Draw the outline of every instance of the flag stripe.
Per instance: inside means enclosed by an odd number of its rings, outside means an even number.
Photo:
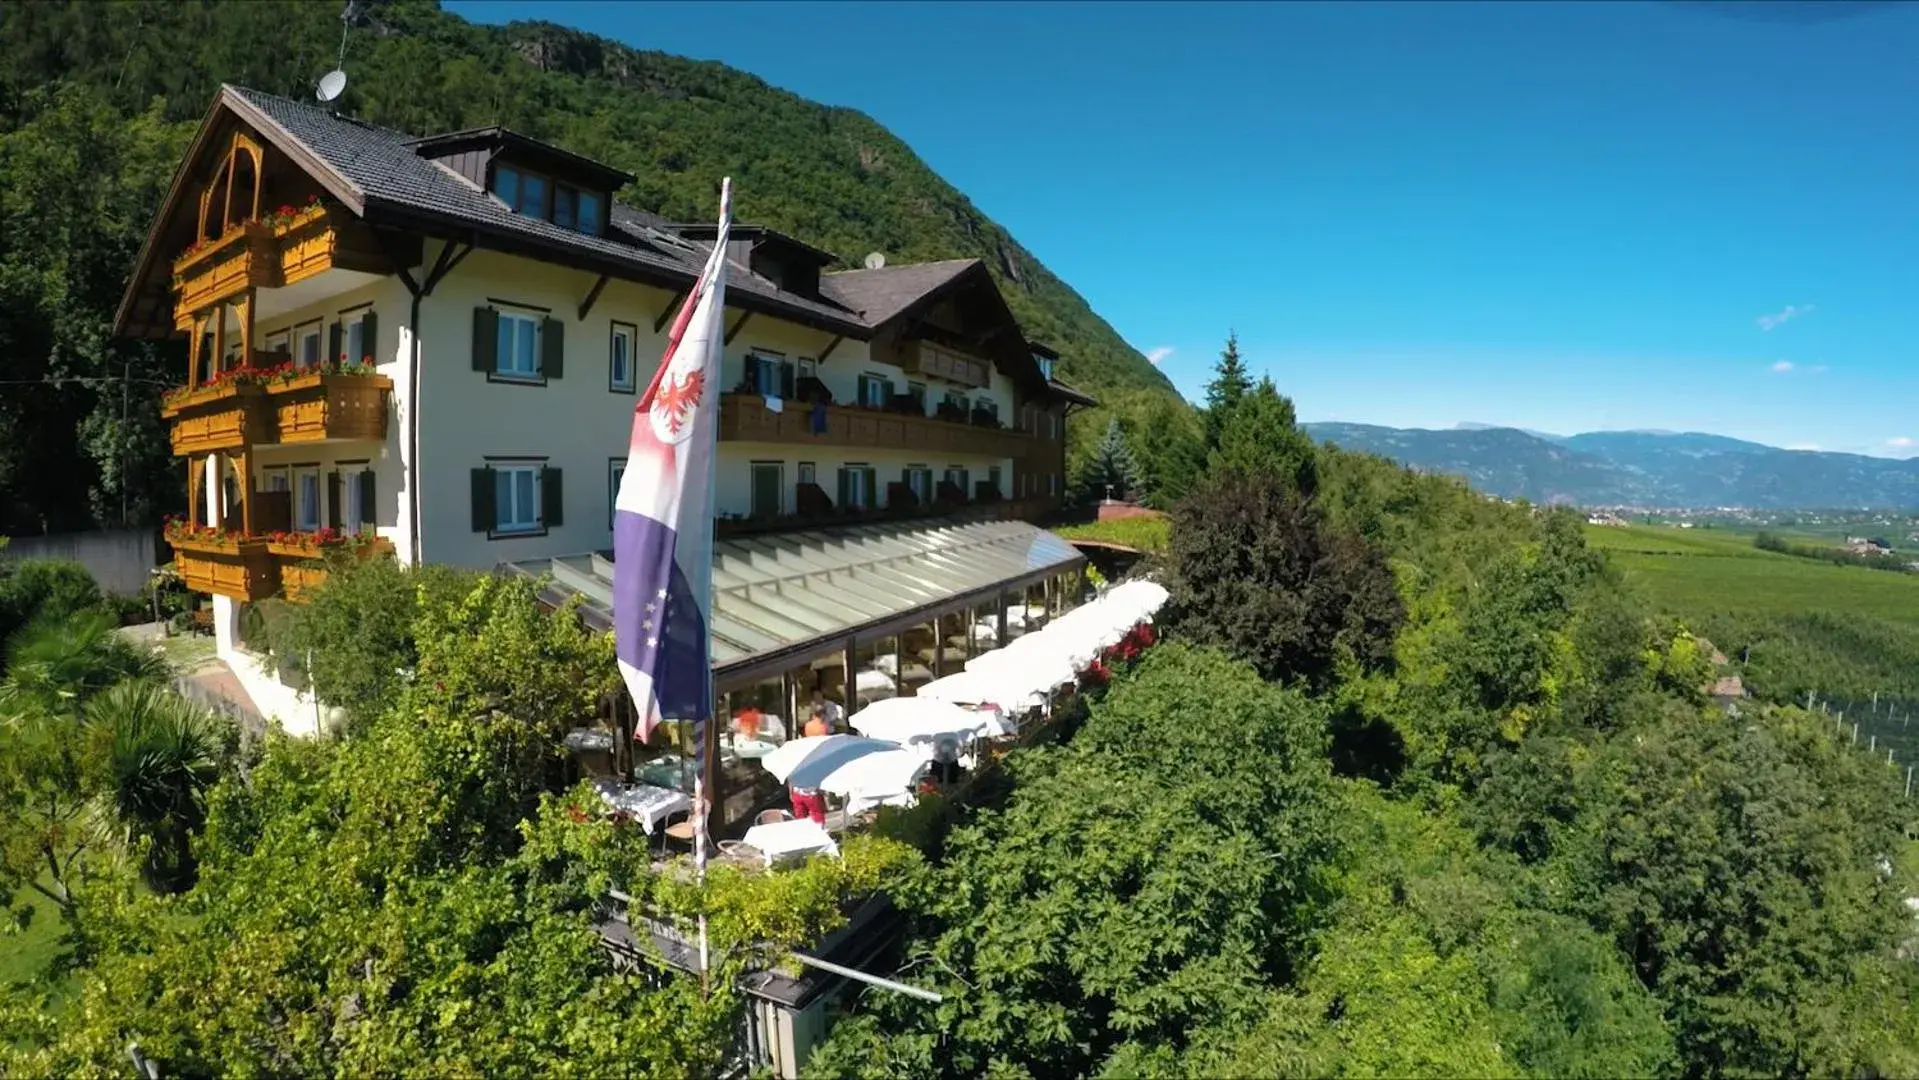
[[[724,196],[720,223],[709,260],[676,316],[660,366],[634,410],[628,460],[615,504],[613,610],[618,663],[640,716],[636,737],[645,739],[662,719],[691,721],[695,747],[703,746],[704,724],[712,717],[710,639],[713,471],[715,467],[726,270],[725,252],[730,230],[730,198]]]

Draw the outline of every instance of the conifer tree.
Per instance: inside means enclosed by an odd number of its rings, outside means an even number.
[[[1108,497],[1109,490],[1113,498],[1124,499],[1141,495],[1142,489],[1139,467],[1128,446],[1119,421],[1116,416],[1110,423],[1081,470],[1079,486],[1082,500],[1095,502]]]

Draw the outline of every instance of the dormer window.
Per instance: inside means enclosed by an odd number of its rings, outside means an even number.
[[[601,193],[554,181],[541,174],[515,166],[496,164],[493,171],[493,193],[515,212],[549,221],[563,228],[597,236],[602,232],[604,199]]]
[[[1035,354],[1034,358],[1044,379],[1052,380],[1054,372],[1054,359],[1043,355]]]

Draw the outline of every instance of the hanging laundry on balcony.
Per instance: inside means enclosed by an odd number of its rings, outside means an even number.
[[[778,413],[783,413],[783,399],[777,396],[771,395],[764,395],[763,399],[765,407],[769,412]]]
[[[826,434],[828,427],[828,408],[825,400],[815,399],[809,417],[809,428],[812,434]]]

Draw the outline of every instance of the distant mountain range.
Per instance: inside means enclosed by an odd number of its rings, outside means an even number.
[[[1919,459],[1897,460],[1830,452],[1788,450],[1711,434],[1656,431],[1598,432],[1565,436],[1478,424],[1463,424],[1449,430],[1401,429],[1350,423],[1310,423],[1302,426],[1315,438],[1349,449],[1375,453],[1421,470],[1460,476],[1476,489],[1503,497],[1594,506],[1636,506],[1672,508],[1806,509],[1810,508],[1919,509]]]

